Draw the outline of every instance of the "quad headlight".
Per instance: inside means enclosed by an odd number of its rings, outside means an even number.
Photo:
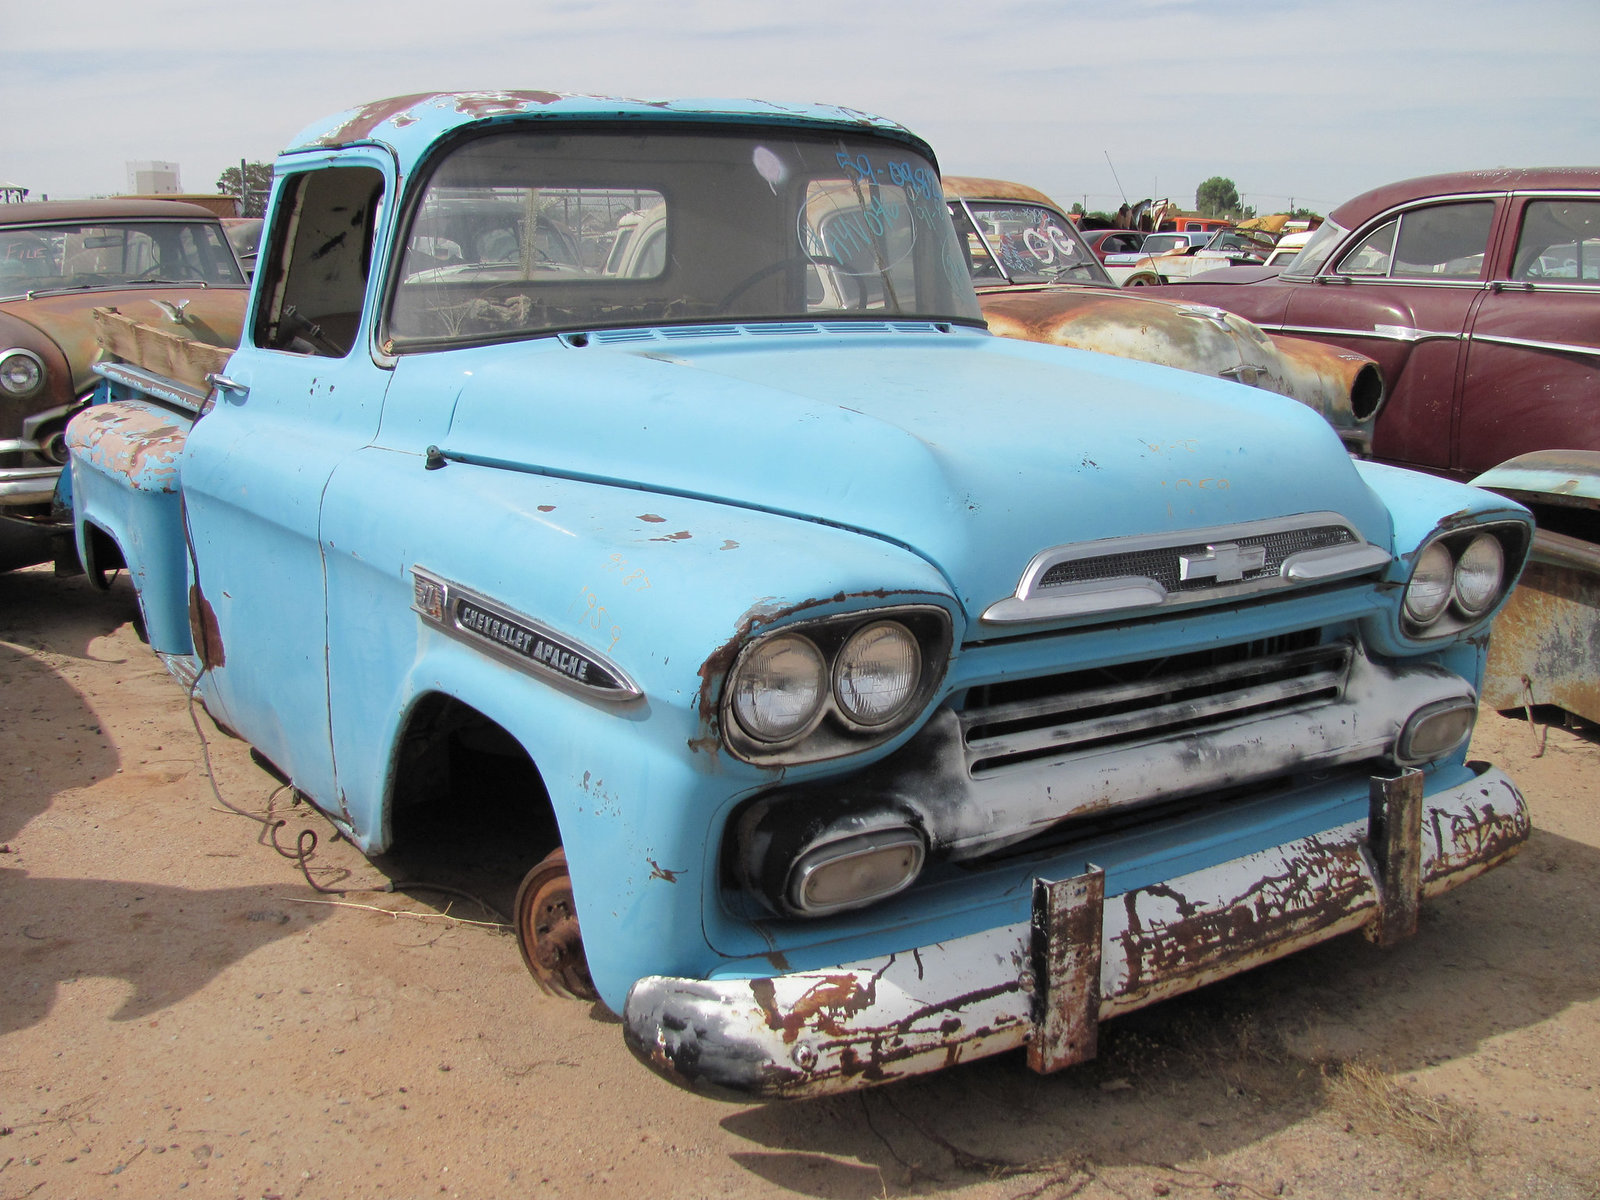
[[[818,760],[858,751],[900,731],[921,711],[940,681],[952,641],[950,620],[942,609],[920,605],[809,622],[759,637],[743,648],[728,676],[723,695],[723,740],[732,752],[748,761],[791,762]]]
[[[764,742],[784,742],[807,730],[820,711],[828,690],[827,666],[815,644],[804,636],[787,634],[755,644],[741,660],[732,680],[732,709],[740,725],[755,738]]]
[[[1506,595],[1526,548],[1526,528],[1519,524],[1499,523],[1442,534],[1427,543],[1416,556],[1402,599],[1403,627],[1412,637],[1436,637],[1457,633],[1478,621],[1497,606]]]

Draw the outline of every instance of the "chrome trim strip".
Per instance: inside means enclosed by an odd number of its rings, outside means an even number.
[[[1581,355],[1600,358],[1600,347],[1517,338],[1498,335],[1475,334],[1471,334],[1472,340],[1499,345]]]
[[[198,416],[208,408],[208,394],[152,372],[122,363],[102,363],[91,364],[91,370],[109,381],[142,391],[175,405]]]
[[[517,668],[590,697],[615,703],[639,699],[644,693],[620,668],[592,649],[498,603],[421,568],[413,567],[414,593],[413,610],[431,625]]]

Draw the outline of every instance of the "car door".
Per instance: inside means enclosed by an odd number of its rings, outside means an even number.
[[[1464,337],[1472,311],[1486,293],[1485,262],[1498,207],[1494,196],[1438,200],[1382,216],[1356,232],[1312,285],[1293,288],[1284,324],[1285,331],[1333,342],[1378,359],[1384,371],[1390,396],[1375,428],[1374,453],[1378,458],[1443,472],[1451,467],[1456,380],[1462,364]]]
[[[391,170],[380,153],[368,156],[346,153],[280,177],[243,346],[232,360],[220,400],[189,436],[183,467],[184,499],[197,578],[192,605],[204,631],[206,671],[200,684],[208,709],[253,744],[304,792],[337,813],[329,724],[325,567],[319,534],[324,490],[338,465],[375,437],[388,372],[377,369],[364,336],[373,240],[379,212],[392,190]]]
[[[1520,454],[1545,449],[1600,450],[1600,232],[1600,195],[1515,197],[1506,241],[1510,249],[1473,318],[1461,399],[1454,467],[1467,478]]]

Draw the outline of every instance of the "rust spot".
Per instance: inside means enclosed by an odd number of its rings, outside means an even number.
[[[652,868],[649,878],[662,880],[671,883],[676,883],[683,870],[663,869],[654,859],[646,859]]]
[[[1562,562],[1542,561],[1538,552],[1555,536],[1541,531],[1535,543],[1535,558],[1530,561],[1508,603],[1493,624],[1482,698],[1494,708],[1509,709],[1551,704],[1595,722],[1600,720],[1600,574],[1580,558]]]
[[[222,668],[226,663],[225,651],[214,609],[196,584],[189,590],[189,617],[191,633],[197,655],[206,669]]]
[[[1371,893],[1359,848],[1352,843],[1329,846],[1313,839],[1311,852],[1279,874],[1258,879],[1232,903],[1212,909],[1198,909],[1166,889],[1160,889],[1179,905],[1179,919],[1146,924],[1137,908],[1142,891],[1131,891],[1123,897],[1129,927],[1120,937],[1128,969],[1127,994],[1177,978],[1201,975],[1255,950],[1333,924]],[[1313,894],[1311,880],[1324,878],[1330,881],[1325,891]]]
[[[652,541],[663,542],[672,542],[692,539],[692,534],[687,531],[677,531],[675,533],[652,539]]]
[[[751,980],[752,993],[765,1017],[769,1029],[782,1033],[785,1044],[792,1044],[808,1026],[834,1037],[851,1037],[849,1030],[840,1024],[870,1007],[876,999],[876,979],[864,984],[853,975],[824,976],[800,997],[789,1011],[783,1013],[777,1006],[774,986],[769,979]]]
[[[1436,849],[1448,845],[1461,847],[1454,855],[1438,857],[1425,878],[1431,880],[1476,866],[1493,864],[1515,852],[1529,837],[1531,829],[1526,809],[1520,807],[1512,811],[1496,811],[1492,805],[1484,805],[1482,809],[1472,814],[1452,814],[1446,824],[1438,810],[1428,810]]]
[[[649,523],[664,523],[667,518],[654,514],[640,514],[636,519]]]
[[[556,102],[563,98],[560,94],[546,91],[498,91],[481,93],[430,92],[409,94],[372,102],[354,110],[341,125],[316,139],[317,144],[332,146],[371,138],[377,127],[388,121],[400,129],[418,119],[410,111],[434,100],[450,101],[458,113],[476,119],[515,113]]]
[[[538,505],[538,511],[547,513],[555,510],[556,506],[552,505]]]
[[[725,539],[720,549],[725,550],[738,549],[740,544],[736,541]]]

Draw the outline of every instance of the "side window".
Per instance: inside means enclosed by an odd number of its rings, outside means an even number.
[[[1494,211],[1492,200],[1430,206],[1402,214],[1391,274],[1396,277],[1430,279],[1477,279],[1481,275]]]
[[[1340,274],[1386,276],[1391,260],[1395,234],[1398,221],[1389,221],[1375,229],[1342,258],[1336,269]]]
[[[1520,281],[1549,281],[1600,286],[1600,200],[1556,200],[1533,200],[1527,205],[1514,256],[1511,278]]]
[[[309,355],[344,358],[354,345],[373,257],[373,240],[383,193],[383,176],[371,167],[323,167],[288,178],[269,233],[270,253],[262,258],[258,269],[268,276],[253,338],[258,346]]]

